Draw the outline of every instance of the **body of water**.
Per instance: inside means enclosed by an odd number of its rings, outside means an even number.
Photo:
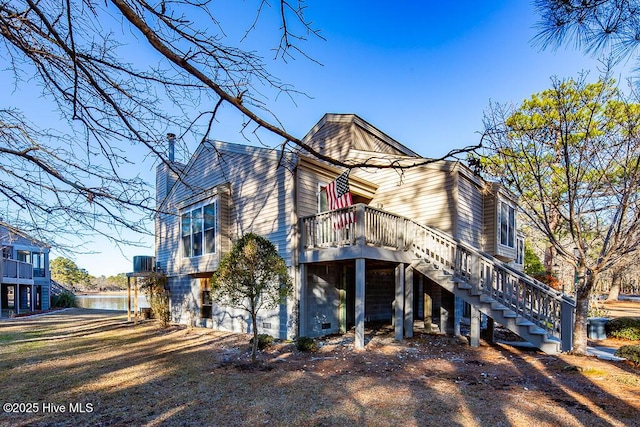
[[[123,294],[103,294],[81,295],[76,295],[76,301],[79,307],[93,309],[108,310],[127,311],[127,293]],[[149,307],[145,294],[138,294],[138,304],[140,308]],[[134,301],[134,297],[132,293],[131,300],[131,310],[135,310]]]

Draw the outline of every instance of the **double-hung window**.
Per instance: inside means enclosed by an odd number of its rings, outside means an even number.
[[[211,201],[185,211],[181,214],[181,231],[182,251],[183,257],[196,257],[216,252],[216,227],[217,205],[216,201]]]
[[[516,233],[515,222],[515,208],[502,200],[500,206],[499,218],[500,222],[500,244],[511,248],[515,248]]]

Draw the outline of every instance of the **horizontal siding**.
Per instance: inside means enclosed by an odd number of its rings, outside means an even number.
[[[295,223],[291,218],[292,209],[293,175],[285,168],[278,165],[279,156],[267,150],[221,143],[204,143],[198,150],[188,167],[187,173],[182,182],[177,183],[163,207],[166,212],[157,216],[156,227],[156,258],[170,275],[215,271],[219,262],[220,254],[182,260],[180,252],[180,225],[179,214],[181,209],[200,202],[223,190],[220,185],[229,184],[226,208],[224,203],[219,204],[218,216],[229,218],[228,230],[219,228],[218,233],[226,233],[233,242],[246,233],[253,232],[270,239],[289,266],[292,262],[292,241],[295,231]],[[222,244],[223,249],[229,249],[229,245]]]
[[[328,179],[323,175],[304,168],[299,168],[298,173],[298,186],[297,190],[298,210],[298,215],[301,217],[312,215],[317,213],[318,207],[317,195],[319,182],[327,183]]]
[[[496,253],[498,242],[497,229],[498,225],[497,218],[497,214],[496,195],[492,192],[487,192],[484,196],[484,236],[485,242],[483,249],[487,252],[493,255]]]
[[[170,309],[173,322],[194,326],[201,326],[212,327],[218,330],[223,330],[240,333],[251,333],[251,319],[247,311],[240,309],[222,306],[214,303],[212,309],[212,318],[208,319],[201,318],[201,286],[200,279],[183,275],[169,278],[170,294]],[[292,299],[275,310],[261,310],[258,316],[258,333],[265,333],[280,339],[290,339],[295,336],[297,329],[297,322],[291,321],[294,304]]]
[[[375,153],[384,153],[394,155],[402,155],[403,153],[392,147],[385,141],[379,137],[373,134],[354,123],[352,128],[353,134],[353,140],[352,149]]]
[[[455,215],[456,210],[455,201],[455,182],[453,174],[449,171],[438,168],[424,167],[418,167],[405,170],[400,173],[394,170],[380,170],[363,172],[362,177],[379,185],[378,192],[369,204],[374,207],[382,206],[384,210],[410,218],[419,223],[436,228],[454,235]]]
[[[353,138],[351,130],[351,123],[326,122],[311,138],[308,144],[317,151],[336,159],[345,159],[348,155],[353,142]]]
[[[466,177],[459,174],[458,187],[458,237],[462,240],[476,247],[480,248],[482,244],[482,238],[484,221],[483,216],[483,198],[481,189]]]
[[[515,259],[516,253],[516,248],[511,248],[500,244],[499,228],[500,228],[498,211],[499,207],[499,203],[502,198],[497,185],[494,185],[493,189],[484,196],[484,219],[485,223],[484,227],[485,241],[484,250],[492,255],[500,257],[504,259]],[[516,221],[516,231],[518,228],[517,219]],[[509,202],[513,204],[514,201]]]

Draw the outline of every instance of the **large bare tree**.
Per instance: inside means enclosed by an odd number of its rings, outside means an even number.
[[[555,250],[575,267],[579,279],[576,288],[576,319],[574,331],[574,352],[587,353],[587,317],[590,296],[600,273],[613,267],[626,255],[636,250],[640,244],[640,104],[626,102],[611,80],[604,78],[595,83],[587,83],[584,77],[577,80],[552,80],[552,87],[531,97],[515,108],[495,104],[485,115],[485,138],[487,154],[483,161],[487,171],[499,179],[520,198],[520,204],[531,223],[545,235]]]
[[[145,214],[152,213],[154,205],[148,184],[136,173],[140,159],[132,159],[132,151],[142,149],[142,157],[169,164],[164,147],[164,131],[180,129],[208,139],[222,105],[229,106],[241,116],[245,135],[266,131],[282,138],[282,149],[304,150],[321,159],[350,168],[377,162],[377,167],[405,167],[437,160],[431,159],[408,163],[368,161],[357,164],[328,157],[305,145],[302,139],[288,132],[284,123],[270,110],[271,100],[280,95],[297,96],[296,90],[270,73],[260,53],[228,41],[216,2],[183,0],[149,2],[144,0],[0,0],[0,56],[6,65],[2,72],[12,74],[14,92],[18,94],[28,86],[41,88],[44,102],[51,102],[65,125],[63,134],[43,128],[33,116],[26,117],[18,110],[8,107],[0,110],[0,171],[0,204],[7,219],[43,241],[60,243],[60,236],[98,231],[118,240],[119,232],[129,229],[141,232]],[[279,0],[271,4],[265,0],[254,0],[255,19],[249,21],[249,33],[266,14],[279,30],[269,54],[286,61],[293,56],[306,56],[302,44],[308,36],[320,36],[305,19],[303,0]],[[467,151],[470,147],[451,151],[446,157]]]

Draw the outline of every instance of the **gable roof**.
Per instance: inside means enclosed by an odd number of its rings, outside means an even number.
[[[41,249],[49,249],[50,245],[33,238],[23,231],[3,221],[0,221],[0,245],[14,245],[16,241],[21,245],[25,245],[37,247]]]
[[[381,153],[399,156],[420,157],[417,153],[397,141],[375,127],[355,114],[343,114],[327,113],[317,123],[303,138],[303,142],[318,151],[340,158],[345,158],[350,150]]]

